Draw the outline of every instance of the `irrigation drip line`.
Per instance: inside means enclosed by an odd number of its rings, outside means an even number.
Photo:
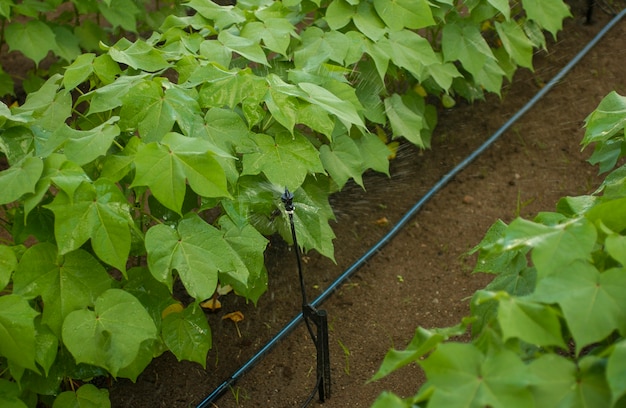
[[[564,77],[604,36],[612,28],[626,15],[626,9],[624,9],[607,23],[586,46],[538,92],[519,110],[481,145],[440,179],[419,201],[415,203],[393,227],[390,231],[331,283],[328,288],[310,303],[311,307],[316,307],[324,301],[356,271],[388,243],[416,214],[423,206],[430,199],[461,171],[485,151],[557,84],[561,81]],[[276,344],[294,330],[303,319],[303,313],[301,312],[289,322],[254,355],[228,378],[211,392],[196,408],[208,408],[242,376],[261,360]]]

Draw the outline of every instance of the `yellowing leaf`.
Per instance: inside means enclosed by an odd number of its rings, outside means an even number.
[[[244,320],[244,316],[242,312],[238,311],[237,311],[226,314],[222,318],[222,320],[226,320],[227,319],[231,320],[236,323],[240,321]]]
[[[199,304],[202,308],[207,309],[211,311],[215,311],[221,308],[221,303],[218,299],[217,297],[213,297]]]
[[[183,312],[184,308],[181,303],[173,303],[175,304],[171,304],[164,309],[163,309],[161,317],[164,319],[170,314],[173,313],[178,313]]]

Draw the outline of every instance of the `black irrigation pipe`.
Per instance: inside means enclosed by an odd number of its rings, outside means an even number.
[[[443,177],[395,224],[393,228],[362,256],[347,269],[323,292],[310,303],[315,308],[324,301],[356,271],[388,243],[416,214],[423,206],[429,200],[453,178],[494,143],[497,139],[528,111],[546,94],[598,43],[602,37],[626,15],[626,8],[618,14],[563,68],[529,101],[504,124],[486,141]],[[208,408],[242,376],[261,360],[277,343],[293,331],[303,318],[302,311],[288,323],[254,355],[227,379],[211,392],[196,408]]]

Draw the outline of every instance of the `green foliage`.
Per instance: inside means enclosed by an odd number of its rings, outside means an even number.
[[[579,406],[622,407],[626,401],[625,374],[626,299],[623,294],[626,283],[626,188],[626,167],[622,165],[611,172],[593,195],[563,198],[559,201],[556,212],[542,212],[532,221],[519,218],[507,225],[498,220],[474,250],[479,253],[475,271],[496,274],[495,278],[485,289],[476,292],[471,301],[471,314],[460,327],[430,330],[419,328],[406,350],[389,350],[374,380],[414,361],[421,365],[428,380],[414,397],[403,399],[388,393],[380,395],[374,407],[446,406],[535,407]],[[614,92],[607,96],[587,119],[583,147],[595,143],[595,151],[590,162],[600,163],[603,171],[613,169],[617,160],[624,156],[622,149],[611,153],[611,160],[603,163],[596,152],[607,152],[625,142],[626,98]],[[463,334],[471,321],[472,341],[467,343],[445,342],[450,336]]]
[[[14,78],[0,67],[0,96],[15,95],[14,79],[25,80],[24,87],[28,90],[35,90],[50,73],[57,72],[65,65],[81,57],[83,52],[100,52],[100,42],[108,42],[115,38],[139,34],[156,29],[167,15],[181,12],[182,8],[178,0],[161,0],[157,1],[143,0],[73,1],[53,0],[27,1],[3,0],[0,3],[0,45],[6,44],[9,51],[16,51],[34,63],[36,69],[29,72],[26,77]],[[52,65],[46,64],[46,69],[41,68],[42,61],[51,54]]]
[[[458,5],[450,1],[373,1],[245,0],[234,6],[220,6],[208,0],[191,0],[186,5],[188,13],[168,15],[147,39],[103,41],[96,47],[80,44],[87,53],[62,54],[56,42],[17,43],[18,31],[30,26],[42,35],[56,27],[37,11],[24,26],[7,27],[11,45],[37,61],[50,49],[72,64],[52,74],[18,106],[0,105],[0,148],[9,167],[0,172],[0,202],[7,245],[0,246],[0,281],[3,287],[8,338],[0,350],[2,371],[28,394],[58,395],[63,404],[83,404],[83,400],[107,398],[89,388],[67,391],[65,384],[102,375],[135,379],[152,359],[168,349],[178,358],[205,364],[212,335],[199,303],[215,294],[219,285],[232,287],[237,294],[255,303],[268,287],[263,255],[269,235],[278,234],[291,242],[290,228],[279,199],[286,186],[295,194],[295,222],[301,248],[333,258],[333,214],[328,197],[351,180],[363,186],[362,174],[370,169],[387,174],[389,150],[384,129],[395,139],[402,137],[422,148],[429,147],[440,98],[450,107],[460,96],[473,102],[486,91],[498,93],[504,77],[510,78],[518,65],[530,67],[533,47],[543,46],[541,29],[555,34],[568,9],[556,7],[546,21],[539,4],[528,2],[527,18],[521,5],[487,0]],[[138,32],[137,8],[128,0],[98,2],[97,10],[116,28]],[[76,2],[77,13],[92,12],[91,3]],[[28,8],[9,3],[2,16]],[[71,32],[84,34],[91,26],[87,20]],[[94,33],[80,39],[103,39]]]

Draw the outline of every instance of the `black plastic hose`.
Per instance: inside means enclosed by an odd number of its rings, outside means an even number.
[[[626,15],[626,8],[618,14],[563,68],[530,100],[505,123],[486,141],[443,177],[395,224],[393,228],[363,255],[339,276],[330,286],[311,302],[311,306],[316,307],[325,300],[356,271],[389,242],[416,214],[423,206],[429,200],[454,177],[487,149],[508,129],[529,110],[563,78],[600,40],[614,26]],[[299,313],[288,323],[254,355],[227,379],[211,392],[196,408],[207,408],[234,384],[238,378],[248,371],[266,355],[281,340],[294,330],[303,318],[303,314]]]

